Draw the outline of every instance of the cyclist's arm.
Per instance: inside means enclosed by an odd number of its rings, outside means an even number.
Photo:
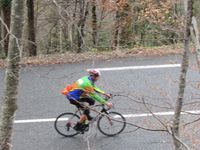
[[[106,96],[107,98],[111,98],[111,95],[106,93],[98,88],[95,84],[94,87],[95,92],[99,93]]]
[[[104,95],[106,93],[100,89],[95,85],[94,84],[94,89],[96,92]]]
[[[107,102],[107,101],[97,94],[95,93],[91,93],[89,94],[88,95],[88,96],[102,104],[106,104]]]
[[[97,94],[95,93],[91,93],[93,94],[89,94],[90,97],[95,100],[102,104],[104,104],[108,106],[110,109],[113,105],[113,104],[107,101]]]

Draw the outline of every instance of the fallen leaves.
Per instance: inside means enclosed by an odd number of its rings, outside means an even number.
[[[21,62],[22,66],[25,65],[34,66],[43,65],[60,64],[67,63],[71,63],[80,62],[88,60],[105,60],[117,58],[133,57],[142,56],[159,56],[176,54],[180,54],[182,53],[182,49],[181,47],[177,48],[173,48],[170,46],[160,46],[162,47],[148,48],[142,48],[142,47],[130,49],[124,49],[112,51],[91,52],[85,52],[77,54],[77,53],[68,52],[64,54],[46,55],[40,55],[36,57],[30,57],[22,58]],[[2,68],[6,66],[6,61],[0,59],[0,68]]]

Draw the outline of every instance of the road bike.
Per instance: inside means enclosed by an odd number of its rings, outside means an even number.
[[[82,134],[87,131],[88,131],[90,126],[96,121],[97,121],[97,127],[99,131],[103,134],[107,136],[114,136],[119,134],[125,129],[126,125],[126,121],[122,114],[119,113],[114,111],[110,111],[110,109],[106,108],[106,106],[102,104],[98,105],[90,106],[89,108],[90,110],[96,112],[97,114],[92,120],[88,122],[90,124],[80,132],[75,130],[74,127],[78,121],[79,121],[80,117],[83,113],[81,108],[77,108],[74,113],[72,112],[68,112],[60,114],[56,119],[54,123],[54,126],[57,132],[61,135],[67,137],[72,137],[77,135],[81,133]],[[97,108],[99,108],[102,110],[98,111],[97,112]]]

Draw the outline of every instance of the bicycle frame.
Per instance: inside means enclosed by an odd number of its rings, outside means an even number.
[[[89,122],[90,125],[94,123],[96,120],[97,124],[97,127],[101,133],[107,136],[113,136],[118,134],[122,132],[124,129],[126,125],[125,119],[120,113],[112,111],[109,111],[110,109],[106,107],[104,106],[106,105],[101,104],[89,106],[83,105],[84,106],[85,106],[85,109],[89,109],[94,112],[95,112],[95,114],[94,118],[90,121]],[[56,119],[54,123],[54,126],[57,132],[63,136],[68,137],[72,137],[80,133],[81,132],[75,132],[77,131],[73,129],[77,122],[80,118],[81,115],[83,115],[83,112],[84,108],[76,108],[74,112],[66,112],[59,115]],[[106,131],[107,129],[106,127],[104,131],[104,127],[105,123],[107,123],[108,126],[111,130],[115,124],[114,122],[121,122],[122,124],[120,129],[111,133]],[[119,121],[114,118],[114,119],[112,118],[114,114],[115,117],[117,115],[120,119]],[[89,126],[87,126],[82,133],[89,130]],[[59,122],[61,121],[61,126],[59,126]],[[62,123],[62,121],[65,121],[66,119],[66,122]],[[107,122],[103,122],[106,121],[107,118],[108,122]],[[65,129],[67,130],[62,130]],[[101,121],[102,119],[103,121]]]
[[[87,109],[93,110],[92,111],[97,113],[97,114],[89,123],[91,124],[98,120],[103,114],[103,113],[108,114],[108,110],[110,109],[106,109],[103,104],[96,104],[98,105],[90,106],[92,107]],[[77,114],[81,116],[83,114],[82,111],[84,111],[80,108],[77,108],[77,109],[74,114]],[[96,107],[102,107],[101,111],[99,112],[93,109],[94,108]],[[73,118],[72,116],[71,120]],[[87,105],[86,107],[88,107]]]

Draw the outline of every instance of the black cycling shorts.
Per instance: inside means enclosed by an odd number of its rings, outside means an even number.
[[[90,111],[90,110],[86,108],[85,110],[84,107],[81,103],[78,102],[87,102],[90,106],[95,104],[95,101],[93,99],[89,98],[82,98],[79,100],[75,100],[69,97],[66,97],[69,99],[70,103],[74,105],[78,108],[79,108],[83,109],[83,113],[88,117],[89,117]]]
[[[85,108],[78,102],[86,102],[90,105],[94,105],[95,103],[95,101],[93,99],[89,98],[80,98],[82,99],[75,101],[77,100],[70,100],[70,103],[76,106],[78,107],[76,108]]]

